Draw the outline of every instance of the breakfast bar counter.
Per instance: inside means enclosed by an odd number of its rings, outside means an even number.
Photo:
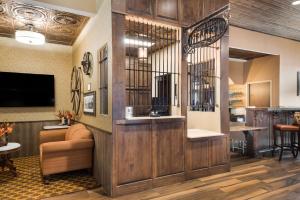
[[[255,133],[259,132],[259,133],[256,139],[256,147],[261,153],[266,152],[268,152],[272,150],[273,140],[273,125],[278,124],[292,124],[294,121],[294,113],[300,111],[300,108],[296,107],[272,107],[268,108],[247,108],[246,111],[246,126],[255,127],[266,127],[265,129],[261,130],[256,130],[252,131]]]

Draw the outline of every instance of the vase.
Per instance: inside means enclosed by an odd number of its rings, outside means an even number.
[[[63,116],[61,119],[61,125],[64,125],[65,123],[65,118]]]
[[[0,147],[6,146],[8,143],[8,136],[9,135],[5,134],[1,137],[0,138]]]

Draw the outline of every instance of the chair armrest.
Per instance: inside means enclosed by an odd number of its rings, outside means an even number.
[[[94,141],[91,139],[80,139],[78,140],[73,140],[65,141],[53,142],[45,143],[40,145],[40,151],[42,154],[49,153],[55,153],[60,152],[77,150],[84,149],[92,149],[94,145]]]
[[[67,129],[57,129],[59,130],[54,130],[40,131],[40,135],[39,140],[40,138],[40,144],[46,143],[50,142],[63,141],[65,140],[65,136]]]

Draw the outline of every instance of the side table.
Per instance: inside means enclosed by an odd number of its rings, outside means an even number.
[[[19,143],[8,143],[7,146],[0,147],[0,166],[2,169],[3,172],[4,170],[4,168],[7,167],[11,173],[15,176],[17,176],[16,166],[15,168],[13,161],[10,156],[12,152],[13,153],[16,152],[20,150],[21,146]]]

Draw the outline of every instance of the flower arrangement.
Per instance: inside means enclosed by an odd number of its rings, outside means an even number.
[[[6,146],[8,142],[7,139],[8,134],[11,134],[12,133],[14,128],[14,124],[13,123],[3,122],[4,123],[0,123],[0,147],[2,146]]]
[[[61,121],[61,125],[67,125],[65,124],[69,125],[71,124],[71,120],[74,120],[75,119],[75,115],[71,112],[69,111],[59,110],[57,114],[56,115]]]

